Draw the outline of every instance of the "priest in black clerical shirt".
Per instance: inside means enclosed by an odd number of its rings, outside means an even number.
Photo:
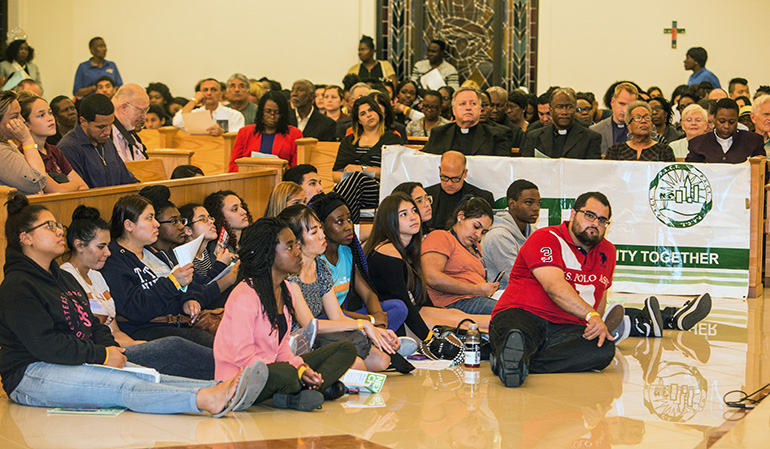
[[[525,135],[521,150],[521,157],[569,158],[578,159],[601,159],[601,135],[575,122],[576,106],[576,99],[574,91],[568,87],[555,90],[550,100],[550,109],[553,123],[544,127],[529,131]]]
[[[470,197],[480,197],[486,200],[490,205],[494,207],[494,199],[492,193],[471,185],[464,181],[467,175],[466,158],[461,152],[449,150],[443,154],[439,168],[440,183],[425,188],[426,193],[433,197],[432,210],[432,219],[427,224],[430,229],[449,229],[447,225],[459,203]]]
[[[456,150],[466,155],[505,156],[512,156],[512,132],[510,128],[502,127],[483,123],[479,123],[480,111],[480,94],[478,90],[468,87],[464,87],[455,92],[452,100],[453,110],[456,122],[439,126],[433,129],[429,139],[423,149],[424,152],[435,154],[442,154],[449,150]]]

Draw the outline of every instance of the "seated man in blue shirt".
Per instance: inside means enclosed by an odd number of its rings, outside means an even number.
[[[718,78],[710,71],[705,68],[708,57],[707,51],[701,47],[693,47],[688,50],[684,64],[684,68],[693,72],[688,81],[688,85],[697,85],[704,81],[710,82],[714,88],[721,88]]]
[[[120,157],[114,144],[110,138],[110,134],[115,116],[114,104],[103,94],[92,94],[81,101],[79,115],[79,123],[59,141],[58,147],[75,170],[90,188],[128,184],[139,182],[127,168]]]

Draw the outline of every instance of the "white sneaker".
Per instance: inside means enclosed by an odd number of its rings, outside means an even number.
[[[612,331],[609,333],[613,336],[615,345],[616,345],[625,339],[630,335],[631,327],[631,322],[628,316],[624,315],[619,325]]]
[[[397,351],[401,356],[406,357],[413,354],[417,352],[418,346],[417,342],[413,339],[409,337],[399,337],[398,339],[400,343],[400,347]]]

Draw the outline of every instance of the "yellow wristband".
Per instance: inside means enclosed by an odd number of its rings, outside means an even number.
[[[196,105],[199,103],[197,99],[194,97],[192,99]]]
[[[358,330],[362,331],[364,330],[363,321],[364,320],[359,319],[357,320],[358,326]]]
[[[589,313],[588,313],[585,318],[585,321],[589,321],[592,316],[601,316],[598,312],[594,311]]]
[[[367,315],[371,324],[375,325],[376,321],[375,318],[371,315]]]
[[[28,144],[30,145],[25,145],[22,147],[24,151],[31,149],[37,149],[37,145],[35,144]]]
[[[307,367],[303,365],[298,370],[298,376],[301,381],[304,372],[306,371]]]
[[[104,360],[103,365],[107,365],[106,364],[109,359],[109,347],[106,347],[105,349],[106,355],[105,362]]]
[[[173,273],[168,276],[168,277],[174,284],[175,286],[178,290],[182,288],[181,284],[179,282],[176,278]]]

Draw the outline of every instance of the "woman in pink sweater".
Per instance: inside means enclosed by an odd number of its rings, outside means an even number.
[[[320,406],[324,399],[335,399],[345,393],[345,387],[338,380],[355,363],[356,348],[349,342],[334,343],[299,357],[292,354],[288,344],[292,320],[294,297],[302,294],[298,286],[285,282],[288,275],[300,272],[302,264],[301,252],[287,223],[275,218],[263,218],[243,230],[241,237],[239,278],[243,280],[233,289],[225,306],[225,313],[214,341],[215,378],[225,378],[259,359],[268,365],[270,376],[257,402],[272,398],[275,405],[281,408],[292,408],[309,411]]]

